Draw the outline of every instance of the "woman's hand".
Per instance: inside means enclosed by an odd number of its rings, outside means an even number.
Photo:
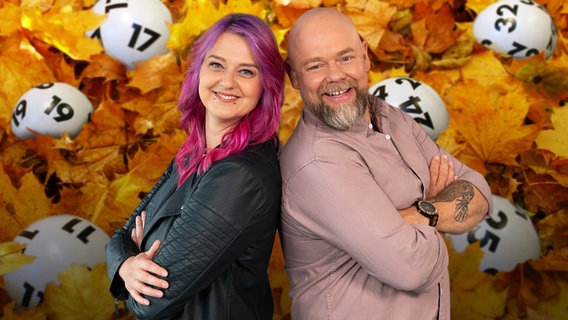
[[[146,212],[144,211],[143,210],[140,216],[136,216],[135,221],[135,228],[132,229],[131,238],[136,244],[138,246],[139,250],[142,250],[141,245],[145,223],[146,217]]]
[[[148,251],[139,253],[138,255],[126,259],[120,267],[118,273],[123,280],[126,288],[135,301],[144,305],[149,305],[150,301],[141,295],[145,295],[157,298],[164,296],[162,291],[153,287],[165,289],[169,286],[168,282],[156,276],[167,277],[167,270],[152,261],[160,245],[160,241],[156,240]]]
[[[430,185],[427,192],[426,199],[431,199],[437,195],[451,183],[457,180],[457,176],[455,174],[455,170],[453,162],[445,155],[441,156],[435,156],[432,160],[430,166]]]

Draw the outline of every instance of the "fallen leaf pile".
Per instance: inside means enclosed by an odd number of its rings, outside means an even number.
[[[173,16],[167,53],[139,63],[131,70],[106,54],[99,40],[89,38],[85,33],[97,28],[106,18],[91,12],[96,0],[0,0],[0,178],[0,275],[16,270],[34,259],[22,253],[23,247],[13,241],[17,234],[33,222],[57,214],[73,214],[91,221],[110,235],[121,226],[141,199],[155,183],[186,137],[179,127],[179,114],[176,103],[187,66],[187,53],[193,41],[218,19],[229,12],[247,12],[263,18],[269,23],[280,44],[282,56],[286,58],[286,35],[294,20],[308,9],[321,6],[332,7],[346,14],[353,20],[369,47],[373,65],[369,78],[370,85],[390,77],[407,76],[428,84],[442,96],[450,114],[450,126],[436,139],[438,143],[468,165],[484,174],[494,194],[507,198],[529,211],[541,242],[541,258],[519,264],[514,270],[491,275],[477,270],[483,253],[475,244],[458,254],[449,242],[452,293],[452,317],[458,319],[563,319],[568,312],[568,96],[568,5],[562,0],[536,0],[549,11],[558,30],[558,45],[553,55],[545,60],[543,53],[520,61],[491,51],[474,41],[472,26],[476,15],[495,0],[182,0],[163,1]],[[104,264],[91,269],[75,265],[60,274],[60,284],[50,283],[44,293],[44,304],[29,310],[16,310],[3,285],[0,289],[0,311],[5,319],[83,319],[88,315],[97,319],[125,319],[133,317],[123,308],[115,315],[113,301],[108,292],[109,283]],[[45,82],[63,82],[73,85],[88,97],[95,110],[77,137],[40,135],[22,142],[13,134],[10,123],[15,105],[27,90]],[[275,319],[288,319],[290,310],[289,287],[283,267],[282,254],[277,240],[269,270],[275,301]],[[285,143],[296,125],[302,105],[299,93],[287,83],[279,138]]]

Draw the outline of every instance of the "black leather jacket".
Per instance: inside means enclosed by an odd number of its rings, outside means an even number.
[[[281,181],[276,148],[271,140],[262,144],[249,147],[240,153],[226,158],[213,164],[206,173],[190,177],[177,189],[178,174],[173,162],[150,192],[141,202],[123,227],[115,232],[106,248],[106,256],[109,276],[112,281],[110,291],[115,298],[125,300],[130,311],[140,319],[273,319],[273,301],[267,273],[267,269],[279,218],[281,198]],[[168,270],[169,289],[164,290],[164,298],[150,298],[150,306],[140,305],[131,298],[118,272],[120,265],[129,257],[137,255],[140,251],[130,237],[135,217],[143,211],[147,212],[142,247],[145,252],[157,238],[162,242],[153,261]]]

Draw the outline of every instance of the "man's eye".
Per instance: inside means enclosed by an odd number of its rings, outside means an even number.
[[[309,71],[320,69],[322,67],[319,65],[310,65],[312,66],[308,66],[306,69]]]
[[[345,57],[341,57],[341,61],[343,62],[347,62],[353,59],[353,56],[343,56]]]

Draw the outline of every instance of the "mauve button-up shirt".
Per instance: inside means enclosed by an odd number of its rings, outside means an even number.
[[[425,196],[429,182],[429,163],[435,155],[447,155],[454,162],[457,179],[470,181],[478,188],[488,201],[492,213],[491,193],[488,185],[482,175],[466,166],[435,144],[409,115],[371,96],[370,100],[374,121],[380,132],[370,129],[369,124],[362,121],[347,131],[337,131],[326,126],[309,110],[305,109],[295,131],[284,148],[280,158],[283,183],[283,200],[280,233],[285,261],[285,269],[290,280],[292,304],[291,316],[293,320],[346,319],[350,320],[393,319],[450,319],[450,298],[447,250],[443,238],[432,226],[407,224],[396,210],[411,206],[417,199]]]

